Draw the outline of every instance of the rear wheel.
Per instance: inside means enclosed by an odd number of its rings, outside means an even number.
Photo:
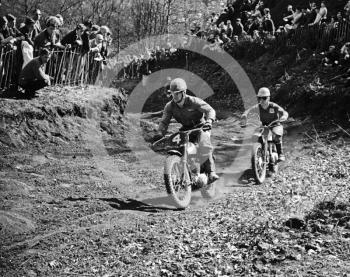
[[[191,198],[191,193],[192,189],[191,187],[190,180],[184,180],[184,173],[183,166],[181,163],[181,157],[174,155],[172,155],[167,157],[165,164],[164,175],[164,179],[167,192],[170,196],[174,202],[174,204],[177,208],[184,209],[190,204]]]
[[[252,166],[254,177],[258,184],[262,184],[265,180],[266,176],[266,169],[267,165],[265,156],[264,151],[261,144],[259,143],[254,143],[253,147],[252,160]]]

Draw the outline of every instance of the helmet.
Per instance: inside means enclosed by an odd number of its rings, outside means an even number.
[[[187,85],[185,81],[186,80],[184,80],[180,78],[175,78],[177,79],[172,80],[170,84],[170,90],[171,92],[186,91],[187,89]]]
[[[270,97],[270,90],[268,89],[269,88],[263,87],[259,89],[258,94],[257,96],[260,97]]]

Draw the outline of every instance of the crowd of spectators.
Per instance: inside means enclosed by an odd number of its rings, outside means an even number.
[[[350,0],[346,5],[343,11],[338,11],[337,14],[331,15],[328,12],[325,1],[321,1],[319,6],[313,1],[309,2],[308,6],[300,7],[298,6],[294,8],[291,4],[287,6],[283,19],[284,24],[277,26],[271,15],[270,9],[264,5],[263,0],[245,0],[241,1],[237,0],[229,4],[221,14],[213,13],[203,27],[195,26],[191,29],[191,34],[206,39],[214,45],[220,46],[224,46],[232,42],[236,43],[240,41],[257,41],[262,43],[266,40],[272,40],[282,35],[290,33],[299,28],[315,26],[328,26],[336,29],[340,24],[350,21]]]
[[[105,63],[112,40],[112,33],[108,26],[98,26],[89,21],[77,24],[73,30],[65,32],[69,27],[65,25],[62,15],[49,16],[43,21],[40,9],[35,9],[30,17],[26,17],[23,22],[17,23],[16,16],[9,14],[0,17],[0,52],[2,64],[0,64],[0,83],[2,88],[5,80],[4,76],[8,74],[5,70],[6,59],[10,59],[13,64],[12,68],[11,76],[5,76],[13,83],[18,83],[18,79],[21,73],[34,57],[40,57],[41,49],[46,49],[50,52],[49,59],[56,64],[63,64],[60,69],[53,69],[49,73],[49,66],[45,67],[46,74],[67,74],[64,69],[70,64],[75,63],[75,66],[81,66],[85,63],[80,60],[71,55],[70,60],[62,55],[67,52],[78,54],[82,57],[87,54],[91,55],[91,59],[90,71],[98,71],[103,63]],[[5,55],[12,50],[13,56]],[[96,76],[96,72],[90,72],[90,75]],[[35,74],[35,75],[42,79],[42,74]],[[65,79],[64,75],[57,78]]]

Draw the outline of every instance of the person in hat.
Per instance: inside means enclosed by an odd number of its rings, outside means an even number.
[[[209,177],[209,183],[215,182],[219,177],[216,173],[214,160],[213,157],[213,147],[210,138],[212,124],[215,120],[216,116],[215,110],[207,103],[203,100],[199,98],[187,95],[187,85],[185,80],[181,78],[175,78],[170,83],[170,92],[172,97],[171,101],[167,103],[164,109],[162,118],[158,128],[159,133],[156,137],[160,137],[165,135],[171,120],[173,118],[182,125],[182,130],[189,130],[195,128],[196,126],[203,125],[202,130],[198,132],[194,138],[191,138],[192,142],[197,142],[201,161],[205,167],[205,171]]]
[[[241,117],[242,125],[246,125],[247,117],[250,112],[254,111],[259,113],[261,121],[263,125],[267,125],[276,120],[279,120],[279,123],[272,128],[272,132],[274,133],[274,140],[276,145],[277,151],[279,157],[279,161],[285,161],[285,156],[283,152],[282,138],[283,136],[283,127],[280,122],[286,121],[289,115],[284,109],[277,104],[270,101],[270,90],[266,87],[259,88],[258,95],[257,95],[259,103],[246,110]]]

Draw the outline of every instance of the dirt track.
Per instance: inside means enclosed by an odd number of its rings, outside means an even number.
[[[234,274],[244,276],[271,274],[296,276],[295,266],[300,266],[300,272],[307,275],[310,270],[319,274],[326,265],[328,276],[340,276],[344,273],[350,273],[349,246],[345,236],[338,237],[310,235],[306,241],[302,234],[282,228],[283,220],[296,213],[302,214],[310,210],[317,199],[329,199],[343,191],[342,199],[347,197],[346,188],[341,185],[350,177],[346,174],[341,178],[326,179],[334,186],[329,187],[327,181],[323,181],[322,195],[316,196],[306,191],[299,192],[295,195],[305,198],[295,211],[296,198],[287,196],[292,186],[294,190],[300,180],[322,177],[317,166],[301,177],[297,175],[310,161],[296,133],[291,132],[287,138],[287,161],[279,175],[262,186],[256,186],[249,178],[249,154],[236,156],[237,146],[235,141],[239,141],[241,132],[234,117],[219,121],[214,127],[213,138],[216,149],[218,172],[227,176],[218,181],[217,198],[206,203],[195,191],[190,208],[185,211],[178,211],[169,206],[163,184],[162,155],[152,159],[138,160],[139,153],[130,150],[126,141],[131,135],[129,126],[121,120],[115,107],[111,107],[108,94],[113,92],[103,92],[105,96],[96,107],[105,111],[100,115],[101,123],[92,116],[84,116],[80,105],[69,108],[80,96],[73,93],[69,101],[45,108],[48,117],[27,114],[27,121],[18,125],[10,122],[6,113],[1,140],[1,208],[0,215],[2,243],[1,247],[0,270],[2,276],[173,276],[177,274],[184,276],[219,276]],[[20,126],[10,132],[13,137],[6,137],[4,130],[8,130],[14,126]],[[239,162],[232,170],[228,169],[233,157]],[[25,107],[28,103],[12,103],[7,108],[14,105]],[[38,99],[35,105],[41,111],[42,100]],[[57,107],[66,112],[57,114]],[[321,187],[310,187],[320,192]],[[304,250],[298,250],[292,245],[297,245]],[[300,255],[306,260],[302,265]],[[263,242],[270,246],[259,245]],[[313,255],[308,249],[314,249]],[[315,246],[309,248],[308,243]]]

